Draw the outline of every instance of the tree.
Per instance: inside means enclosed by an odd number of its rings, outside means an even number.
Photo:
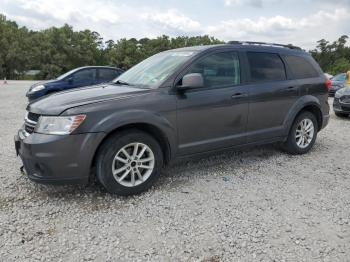
[[[117,41],[109,40],[105,42],[98,32],[87,30],[75,31],[70,25],[66,24],[61,27],[53,27],[39,31],[35,31],[29,30],[25,27],[19,27],[16,22],[7,20],[5,16],[0,14],[0,78],[21,78],[22,74],[27,70],[33,69],[40,70],[40,74],[37,78],[46,79],[54,78],[74,68],[89,65],[110,65],[122,68],[127,69],[138,63],[148,57],[160,52],[176,48],[199,45],[207,45],[225,43],[208,35],[200,36],[180,36],[172,38],[168,36],[164,35],[152,39],[148,38],[143,38],[139,39],[133,38],[128,39],[124,38]],[[347,46],[348,36],[344,35],[332,43],[324,39],[318,40],[316,49],[309,51],[320,65],[324,71],[333,74],[346,71],[350,69],[350,48]]]
[[[318,63],[319,63],[321,67],[324,71],[332,74],[336,74],[341,72],[345,72],[350,70],[350,49],[347,45],[348,36],[344,35],[337,40],[331,43],[323,39],[318,41],[318,44],[316,48],[310,52]]]

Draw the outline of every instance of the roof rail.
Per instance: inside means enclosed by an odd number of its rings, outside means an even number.
[[[269,46],[273,46],[286,48],[298,50],[302,50],[301,48],[290,44],[287,45],[274,43],[259,42],[245,41],[229,41],[228,44],[232,44],[247,45],[256,45]]]

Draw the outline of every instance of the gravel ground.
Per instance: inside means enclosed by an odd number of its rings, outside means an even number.
[[[274,146],[262,146],[213,156],[199,160],[176,164],[164,171],[164,175],[153,189],[139,196],[124,198],[109,195],[98,186],[47,186],[35,184],[19,172],[20,161],[15,157],[13,136],[22,123],[26,104],[25,94],[30,82],[11,82],[7,85],[0,84],[0,117],[2,129],[0,139],[0,261],[139,261],[143,260],[164,261],[350,261],[350,181],[349,177],[350,135],[350,119],[339,119],[332,114],[329,126],[320,133],[313,150],[305,156],[291,156],[283,153]]]

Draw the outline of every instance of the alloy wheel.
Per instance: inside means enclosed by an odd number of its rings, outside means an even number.
[[[312,120],[307,118],[302,120],[301,120],[297,126],[295,136],[297,146],[304,149],[305,148],[309,146],[313,139],[314,135],[314,125]]]
[[[155,159],[154,154],[150,148],[150,147],[145,144],[136,142],[135,143],[131,143],[121,148],[116,154],[113,160],[112,167],[112,173],[115,180],[120,184],[127,187],[132,187],[137,186],[145,182],[151,175],[153,171],[155,163]]]

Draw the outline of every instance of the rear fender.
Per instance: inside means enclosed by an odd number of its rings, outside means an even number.
[[[308,106],[316,106],[322,113],[320,101],[314,96],[309,95],[305,95],[305,96],[300,97],[294,104],[289,111],[285,119],[283,124],[284,128],[284,135],[288,137],[289,131],[296,117],[303,109],[304,108]]]

